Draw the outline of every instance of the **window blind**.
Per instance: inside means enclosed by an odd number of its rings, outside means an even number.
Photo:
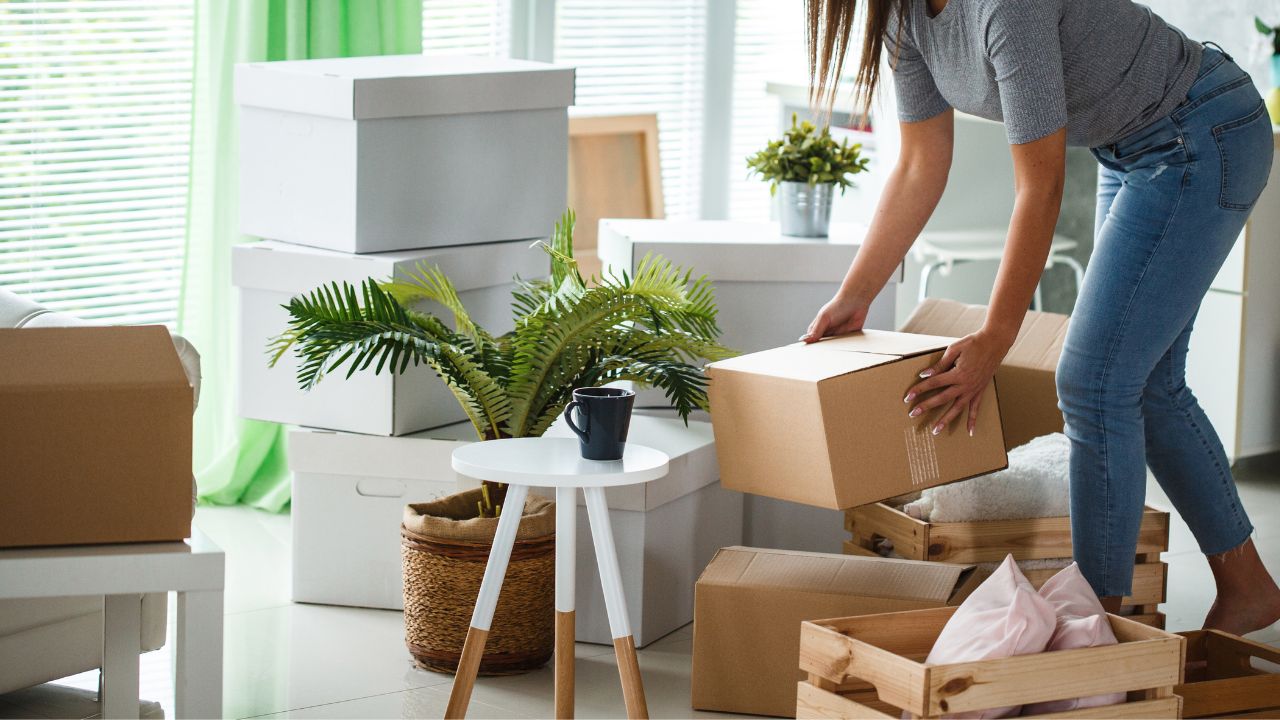
[[[733,105],[731,128],[730,171],[730,218],[747,220],[761,220],[770,218],[772,202],[767,183],[757,176],[748,177],[746,158],[765,146],[768,141],[779,136],[782,119],[781,103],[777,97],[766,92],[766,84],[771,81],[806,82],[807,67],[803,4],[773,0],[737,0]]]
[[[423,52],[427,54],[458,54],[504,56],[510,55],[511,22],[510,0],[423,0]]]
[[[577,67],[576,106],[614,113],[654,113],[658,114],[660,155],[666,213],[671,218],[697,218],[700,209],[701,143],[703,120],[707,0],[648,0],[642,3],[620,3],[613,0],[558,0],[556,7],[555,61]]]
[[[0,286],[50,306],[92,320],[123,323],[174,323],[183,253],[191,102],[193,0],[26,0],[0,4]]]

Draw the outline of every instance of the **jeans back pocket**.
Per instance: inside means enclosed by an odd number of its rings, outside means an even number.
[[[1271,125],[1263,104],[1259,103],[1254,111],[1242,118],[1214,126],[1212,132],[1220,154],[1222,166],[1222,177],[1219,205],[1224,208],[1242,210],[1251,209],[1267,183],[1273,156],[1273,142]]]

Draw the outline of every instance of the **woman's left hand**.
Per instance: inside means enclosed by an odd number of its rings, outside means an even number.
[[[943,407],[943,415],[931,427],[931,432],[936,435],[964,413],[967,417],[968,435],[973,435],[984,392],[1012,343],[982,329],[951,344],[936,364],[920,373],[923,380],[912,387],[904,399],[910,406],[909,413],[910,417],[920,417],[923,413]]]

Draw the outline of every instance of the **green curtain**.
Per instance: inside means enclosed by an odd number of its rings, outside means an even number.
[[[249,239],[238,232],[238,110],[234,100],[234,64],[246,62],[388,54],[421,53],[422,0],[196,0],[192,127],[185,258],[177,328],[202,352],[203,392],[195,422],[194,462],[201,501],[219,504],[245,503],[278,513],[289,505],[290,492],[284,448],[284,427],[235,417],[236,299],[230,276],[230,247]]]

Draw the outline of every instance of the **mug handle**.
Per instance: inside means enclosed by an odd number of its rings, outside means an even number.
[[[564,418],[572,431],[580,438],[582,442],[589,442],[589,436],[587,431],[581,428],[574,422],[572,414],[575,407],[585,416],[587,413],[587,407],[582,401],[574,400],[567,404],[564,413]]]

